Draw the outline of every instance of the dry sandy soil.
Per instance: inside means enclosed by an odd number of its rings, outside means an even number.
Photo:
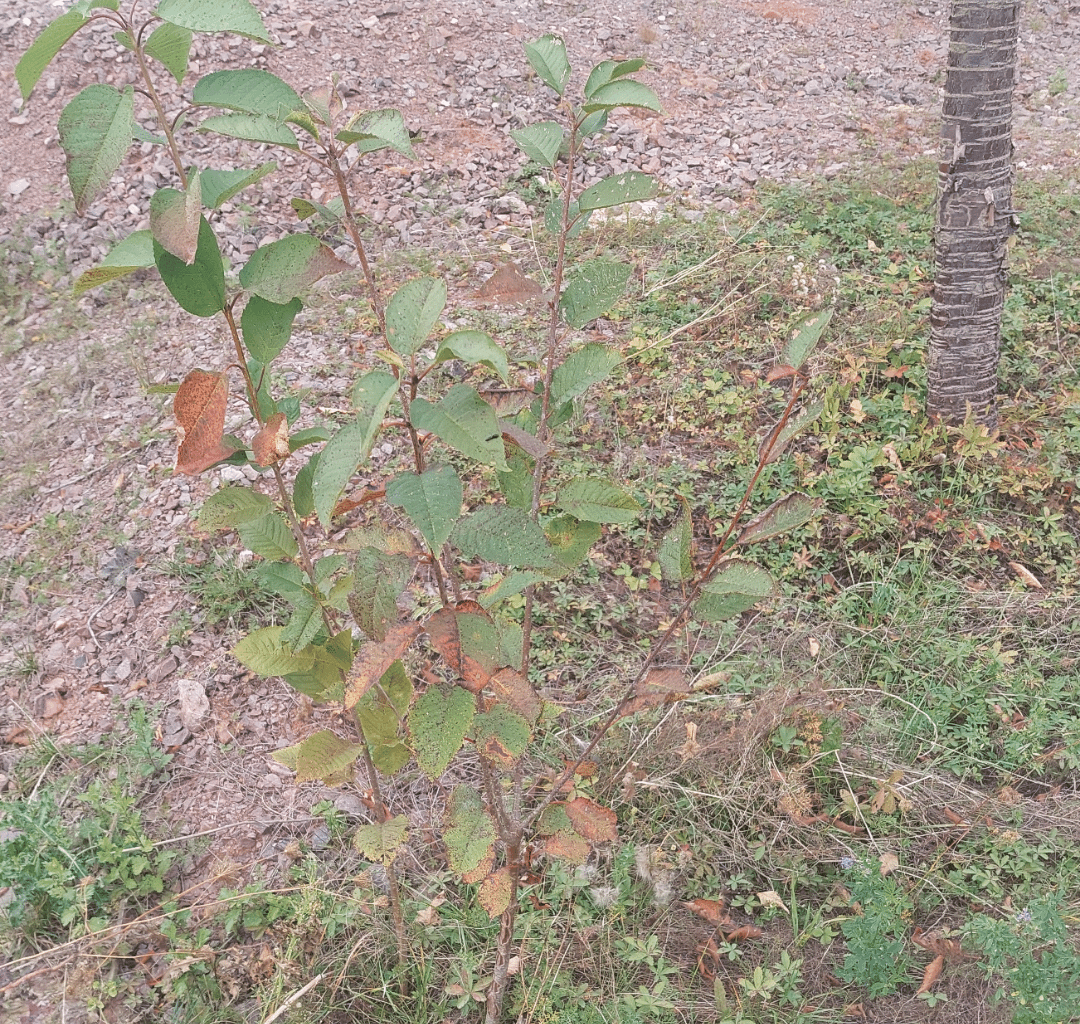
[[[106,31],[84,31],[44,75],[28,107],[21,111],[12,68],[18,55],[61,6],[0,0],[0,250],[8,280],[24,280],[28,252],[44,257],[39,283],[4,293],[0,385],[0,792],[13,759],[42,731],[65,744],[108,733],[125,703],[137,697],[160,709],[159,740],[174,751],[168,827],[175,833],[215,830],[211,852],[220,861],[273,863],[288,837],[306,834],[315,787],[298,790],[266,755],[310,730],[307,702],[278,683],[251,679],[229,655],[236,631],[202,629],[191,597],[167,568],[169,561],[211,557],[193,534],[191,518],[211,481],[172,476],[173,442],[168,399],[146,393],[147,382],[177,379],[193,365],[220,365],[224,338],[214,325],[171,310],[154,283],[132,284],[123,310],[91,294],[72,301],[70,282],[132,229],[146,226],[149,194],[170,179],[162,154],[145,145],[81,221],[70,212],[55,124],[64,103],[87,83],[132,81],[132,64]],[[264,66],[300,87],[316,86],[337,71],[352,107],[398,106],[424,137],[416,164],[379,156],[359,189],[383,254],[411,245],[440,246],[473,260],[477,282],[500,245],[528,236],[530,209],[506,187],[524,164],[508,132],[539,117],[551,99],[524,62],[520,43],[552,30],[567,37],[578,87],[592,61],[644,53],[665,112],[616,116],[595,174],[639,168],[660,175],[670,204],[688,217],[711,203],[733,213],[761,180],[804,181],[882,158],[904,160],[935,152],[948,4],[897,0],[596,0],[592,3],[533,0],[280,0],[261,5],[278,47],[225,37],[199,39],[188,79],[223,66]],[[1080,6],[1031,1],[1025,5],[1015,138],[1020,171],[1075,171],[1079,162],[1076,97],[1080,88]],[[319,194],[299,162],[287,157],[278,174],[246,195],[252,214],[236,205],[224,213],[235,260],[295,222],[281,196]],[[312,314],[299,321],[297,366],[339,363],[341,338]],[[200,166],[237,167],[243,158],[237,146],[193,133],[185,138]],[[209,713],[189,730],[179,715],[181,679],[209,695]],[[334,793],[343,810],[362,813],[356,797]],[[331,377],[318,388],[345,392],[348,381]],[[62,256],[56,270],[44,266],[49,254]]]

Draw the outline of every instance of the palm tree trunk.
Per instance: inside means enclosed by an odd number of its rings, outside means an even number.
[[[1012,198],[1012,98],[1015,74],[1020,0],[951,0],[950,43],[945,89],[935,237],[936,271],[929,344],[927,413],[935,420],[951,424],[963,423],[969,413],[988,427],[996,426],[995,400],[1002,309],[1005,295],[1008,240],[1015,226]]]

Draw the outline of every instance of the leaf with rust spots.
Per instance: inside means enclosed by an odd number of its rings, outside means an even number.
[[[591,843],[610,842],[617,840],[617,816],[615,811],[584,797],[579,797],[565,803],[565,810],[576,832]]]
[[[365,644],[356,656],[345,684],[344,706],[350,710],[383,675],[395,661],[400,658],[420,632],[420,623],[406,622],[389,629],[383,642]]]
[[[175,472],[195,475],[233,455],[236,450],[223,442],[225,416],[229,389],[228,374],[197,369],[187,375],[174,396],[173,410],[177,425],[179,441]]]
[[[424,626],[433,646],[443,658],[449,668],[475,693],[486,686],[494,673],[506,665],[498,629],[488,614],[477,602],[465,601],[452,608],[444,607],[427,619]]]
[[[621,710],[619,718],[625,718],[642,710],[683,699],[691,694],[691,689],[682,670],[674,667],[653,669],[636,685],[634,695]]]
[[[589,856],[590,846],[583,838],[571,832],[565,831],[559,831],[545,840],[545,851],[548,856],[559,858],[576,865],[584,864]]]
[[[481,885],[478,897],[479,902],[492,919],[499,917],[506,911],[510,904],[512,885],[512,879],[508,867],[502,867],[490,874]]]
[[[278,411],[269,417],[251,442],[256,464],[262,466],[270,466],[289,454],[289,440],[286,414]]]
[[[541,702],[532,685],[521,672],[513,668],[508,667],[499,670],[490,679],[488,685],[498,701],[503,702],[525,718],[531,724],[535,724],[541,710]]]

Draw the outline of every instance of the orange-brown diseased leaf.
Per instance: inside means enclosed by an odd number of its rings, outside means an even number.
[[[286,414],[278,411],[269,417],[251,442],[256,464],[262,466],[270,466],[289,454],[289,441]]]
[[[773,366],[768,373],[765,379],[767,383],[771,383],[783,379],[795,376],[800,372],[795,368],[789,365],[782,364]]]
[[[463,601],[452,608],[444,607],[431,616],[424,625],[432,644],[452,671],[463,681],[471,692],[477,693],[487,684],[496,670],[503,667],[504,659],[498,630],[487,612],[477,602]]]
[[[492,919],[501,916],[509,906],[511,897],[512,879],[508,867],[502,867],[488,876],[481,885],[478,897],[480,903]]]
[[[350,710],[402,655],[420,632],[420,624],[416,622],[405,622],[391,628],[381,642],[370,642],[364,645],[356,656],[345,684],[344,706]]]
[[[733,943],[755,939],[763,937],[764,931],[759,927],[752,925],[745,925],[726,932],[725,933],[725,939],[729,942]]]
[[[615,811],[584,797],[579,797],[565,803],[565,810],[576,832],[591,843],[612,842],[617,839],[617,816]]]
[[[173,410],[180,442],[174,472],[195,475],[231,456],[236,450],[223,442],[224,424],[229,389],[228,374],[195,369],[187,375],[174,396]]]
[[[495,857],[494,848],[490,847],[483,855],[482,858],[476,867],[461,874],[461,879],[467,884],[476,884],[482,881],[491,873],[494,863]]]
[[[944,955],[938,954],[925,969],[922,982],[920,986],[916,991],[916,995],[926,994],[939,978],[942,972],[944,964]]]
[[[559,858],[576,865],[584,864],[588,858],[590,850],[588,842],[573,833],[565,831],[559,831],[545,840],[545,851],[548,856]]]
[[[726,911],[726,902],[722,900],[715,900],[699,898],[683,903],[685,907],[709,923],[716,927],[728,926],[732,923],[730,918]]]
[[[682,669],[671,667],[652,669],[636,686],[634,696],[628,701],[619,714],[619,718],[627,717],[639,711],[683,699],[692,693]]]
[[[533,725],[541,712],[541,701],[531,684],[521,672],[512,668],[503,668],[494,674],[489,681],[488,685],[498,701],[506,704]]]

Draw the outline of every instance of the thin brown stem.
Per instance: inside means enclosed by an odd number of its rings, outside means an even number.
[[[577,147],[577,134],[579,126],[575,118],[571,126],[563,200],[548,326],[544,368],[544,380],[541,415],[536,436],[544,443],[549,439],[550,393],[559,347],[559,308],[565,270],[567,237],[570,229],[570,211],[573,193],[574,160]],[[533,629],[533,608],[535,597],[535,584],[526,588],[523,615],[521,673],[527,677],[531,653],[531,640]],[[547,459],[547,455],[539,455],[534,466],[531,517],[534,521],[538,519]]]
[[[807,384],[807,379],[800,375],[778,423],[771,431],[760,453],[757,464],[738,507],[706,567],[692,582],[687,595],[660,640],[652,648],[619,701],[574,762],[566,766],[546,796],[523,818],[524,829],[531,828],[545,808],[560,796],[565,786],[622,714],[625,708],[636,695],[639,685],[664,651],[701,593],[702,588],[714,574],[726,549],[727,542],[746,509],[761,473],[768,464],[781,432],[789,420]]]
[[[188,186],[188,179],[176,141],[174,127],[167,118],[161,101],[154,84],[141,42],[141,33],[137,35],[130,23],[124,26],[133,44],[133,50],[150,98],[155,110],[159,127],[166,137],[172,159],[184,191]]]
[[[399,974],[399,993],[407,998],[410,989],[408,972],[409,950],[405,926],[403,906],[400,887],[397,877],[395,864],[392,860],[386,867],[389,900],[395,933]],[[389,810],[383,799],[378,774],[358,719],[354,716],[354,722],[359,737],[373,801],[380,821],[384,822],[391,817]]]

